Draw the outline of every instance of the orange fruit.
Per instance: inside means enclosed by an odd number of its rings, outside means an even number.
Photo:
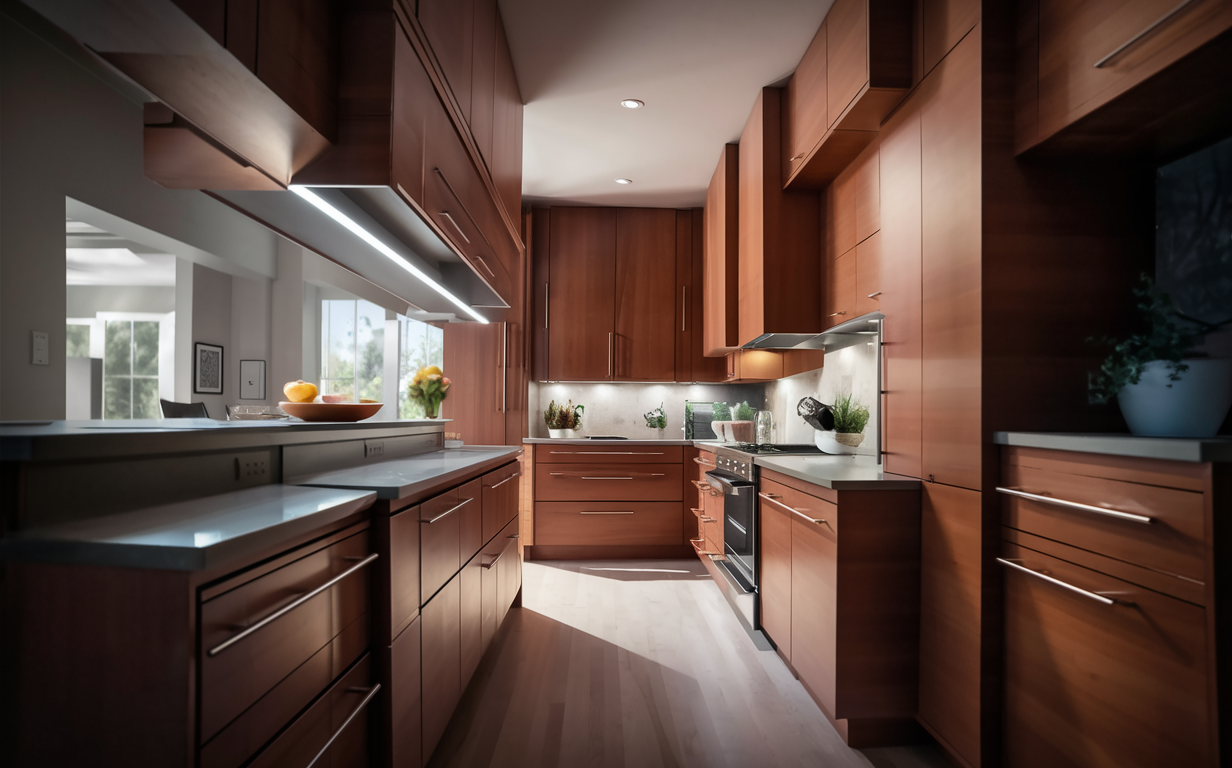
[[[318,393],[318,388],[314,384],[300,380],[285,384],[283,390],[289,402],[302,403],[312,402],[316,397]]]

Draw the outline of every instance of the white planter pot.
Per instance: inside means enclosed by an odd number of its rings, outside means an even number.
[[[1132,434],[1141,436],[1201,438],[1215,436],[1232,405],[1232,359],[1195,359],[1185,361],[1190,369],[1181,374],[1181,381],[1169,381],[1170,370],[1168,361],[1153,361],[1147,364],[1138,384],[1125,386],[1118,395],[1118,403]]]
[[[834,455],[849,455],[857,453],[857,446],[843,443],[838,441],[836,437],[837,433],[830,431],[816,431],[814,435],[817,447],[824,453]]]
[[[574,439],[582,437],[582,430],[568,429],[549,429],[549,437],[556,439]]]

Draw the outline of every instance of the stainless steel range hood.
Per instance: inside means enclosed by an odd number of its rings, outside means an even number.
[[[830,352],[878,339],[884,314],[877,312],[872,312],[842,323],[818,334],[765,334],[744,345],[744,349],[775,349],[780,350],[795,349],[823,350]]]

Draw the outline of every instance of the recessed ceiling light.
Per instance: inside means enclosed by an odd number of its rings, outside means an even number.
[[[617,182],[615,183],[627,185],[632,183],[631,179],[625,178],[619,178],[614,180]]]
[[[625,99],[620,102],[620,105],[629,109],[637,109],[644,106],[644,102],[636,99]]]

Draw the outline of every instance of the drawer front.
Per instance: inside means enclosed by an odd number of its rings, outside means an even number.
[[[1205,581],[1203,548],[1204,534],[1202,493],[1118,480],[1022,465],[1010,460],[1002,467],[1002,489],[1040,496],[1046,500],[1026,498],[1002,492],[1002,523],[1010,527],[1141,566],[1199,581]],[[1053,501],[1066,501],[1096,508],[1150,518],[1154,522],[1146,523],[1058,504]]]
[[[817,526],[824,525],[827,529],[827,537],[836,538],[839,525],[836,504],[773,481],[762,478],[759,482],[759,493],[758,504],[760,509],[767,505],[774,506],[778,511],[786,513],[796,522]],[[823,519],[824,523],[815,522]]]
[[[473,500],[459,509],[457,513],[460,517],[460,540],[459,561],[460,565],[466,563],[479,551],[485,540],[482,533],[483,523],[483,486],[481,478],[477,478],[458,488],[459,502],[469,498]]]
[[[641,463],[681,463],[683,456],[683,446],[598,446],[567,444],[559,446],[551,445],[538,445],[535,456],[537,464],[563,463],[618,464]]]
[[[510,520],[517,515],[522,472],[522,463],[516,462],[484,475],[482,479],[483,491],[483,542],[491,541]]]
[[[311,554],[201,604],[201,629],[200,658],[201,738],[204,743],[358,619],[367,616],[370,594],[369,568],[362,566],[324,591],[223,649],[223,644],[316,589],[357,566],[372,554],[367,530]]]
[[[420,508],[420,561],[421,567],[420,590],[420,605],[426,604],[431,598],[460,568],[462,508],[477,503],[473,500],[467,502],[455,489],[424,502]]]
[[[535,507],[535,540],[537,544],[550,545],[678,545],[684,542],[682,510],[679,503],[581,502],[540,502]]]
[[[1205,610],[1190,604],[1026,548],[1003,543],[1003,557],[1061,582],[1122,601],[1109,606],[1032,575],[1005,567],[1005,765],[1011,768],[1031,766],[1209,766],[1207,724]]]
[[[609,500],[616,501],[682,501],[682,467],[678,464],[645,464],[637,466],[614,467],[606,464],[578,464],[566,467],[549,465],[537,465],[535,469],[535,486],[536,500],[545,501]],[[547,543],[535,539],[538,544]]]
[[[420,584],[420,559],[421,511],[419,505],[392,515],[389,520],[390,549],[388,563],[390,578],[390,636],[379,640],[384,644],[391,642],[417,615],[421,603]]]
[[[443,163],[429,168],[425,176],[425,209],[436,224],[458,248],[477,274],[503,297],[509,293],[511,282],[504,265],[482,229],[477,208],[491,201],[482,199],[480,195],[486,196],[486,188],[482,187],[469,162],[465,171],[448,168]],[[493,236],[504,234],[493,231]]]
[[[279,768],[283,766],[342,766],[346,768],[360,768],[371,765],[369,753],[369,714],[375,689],[369,656],[365,655],[349,672],[340,679],[265,749],[252,764],[250,768]],[[328,744],[328,752],[321,754]]]

